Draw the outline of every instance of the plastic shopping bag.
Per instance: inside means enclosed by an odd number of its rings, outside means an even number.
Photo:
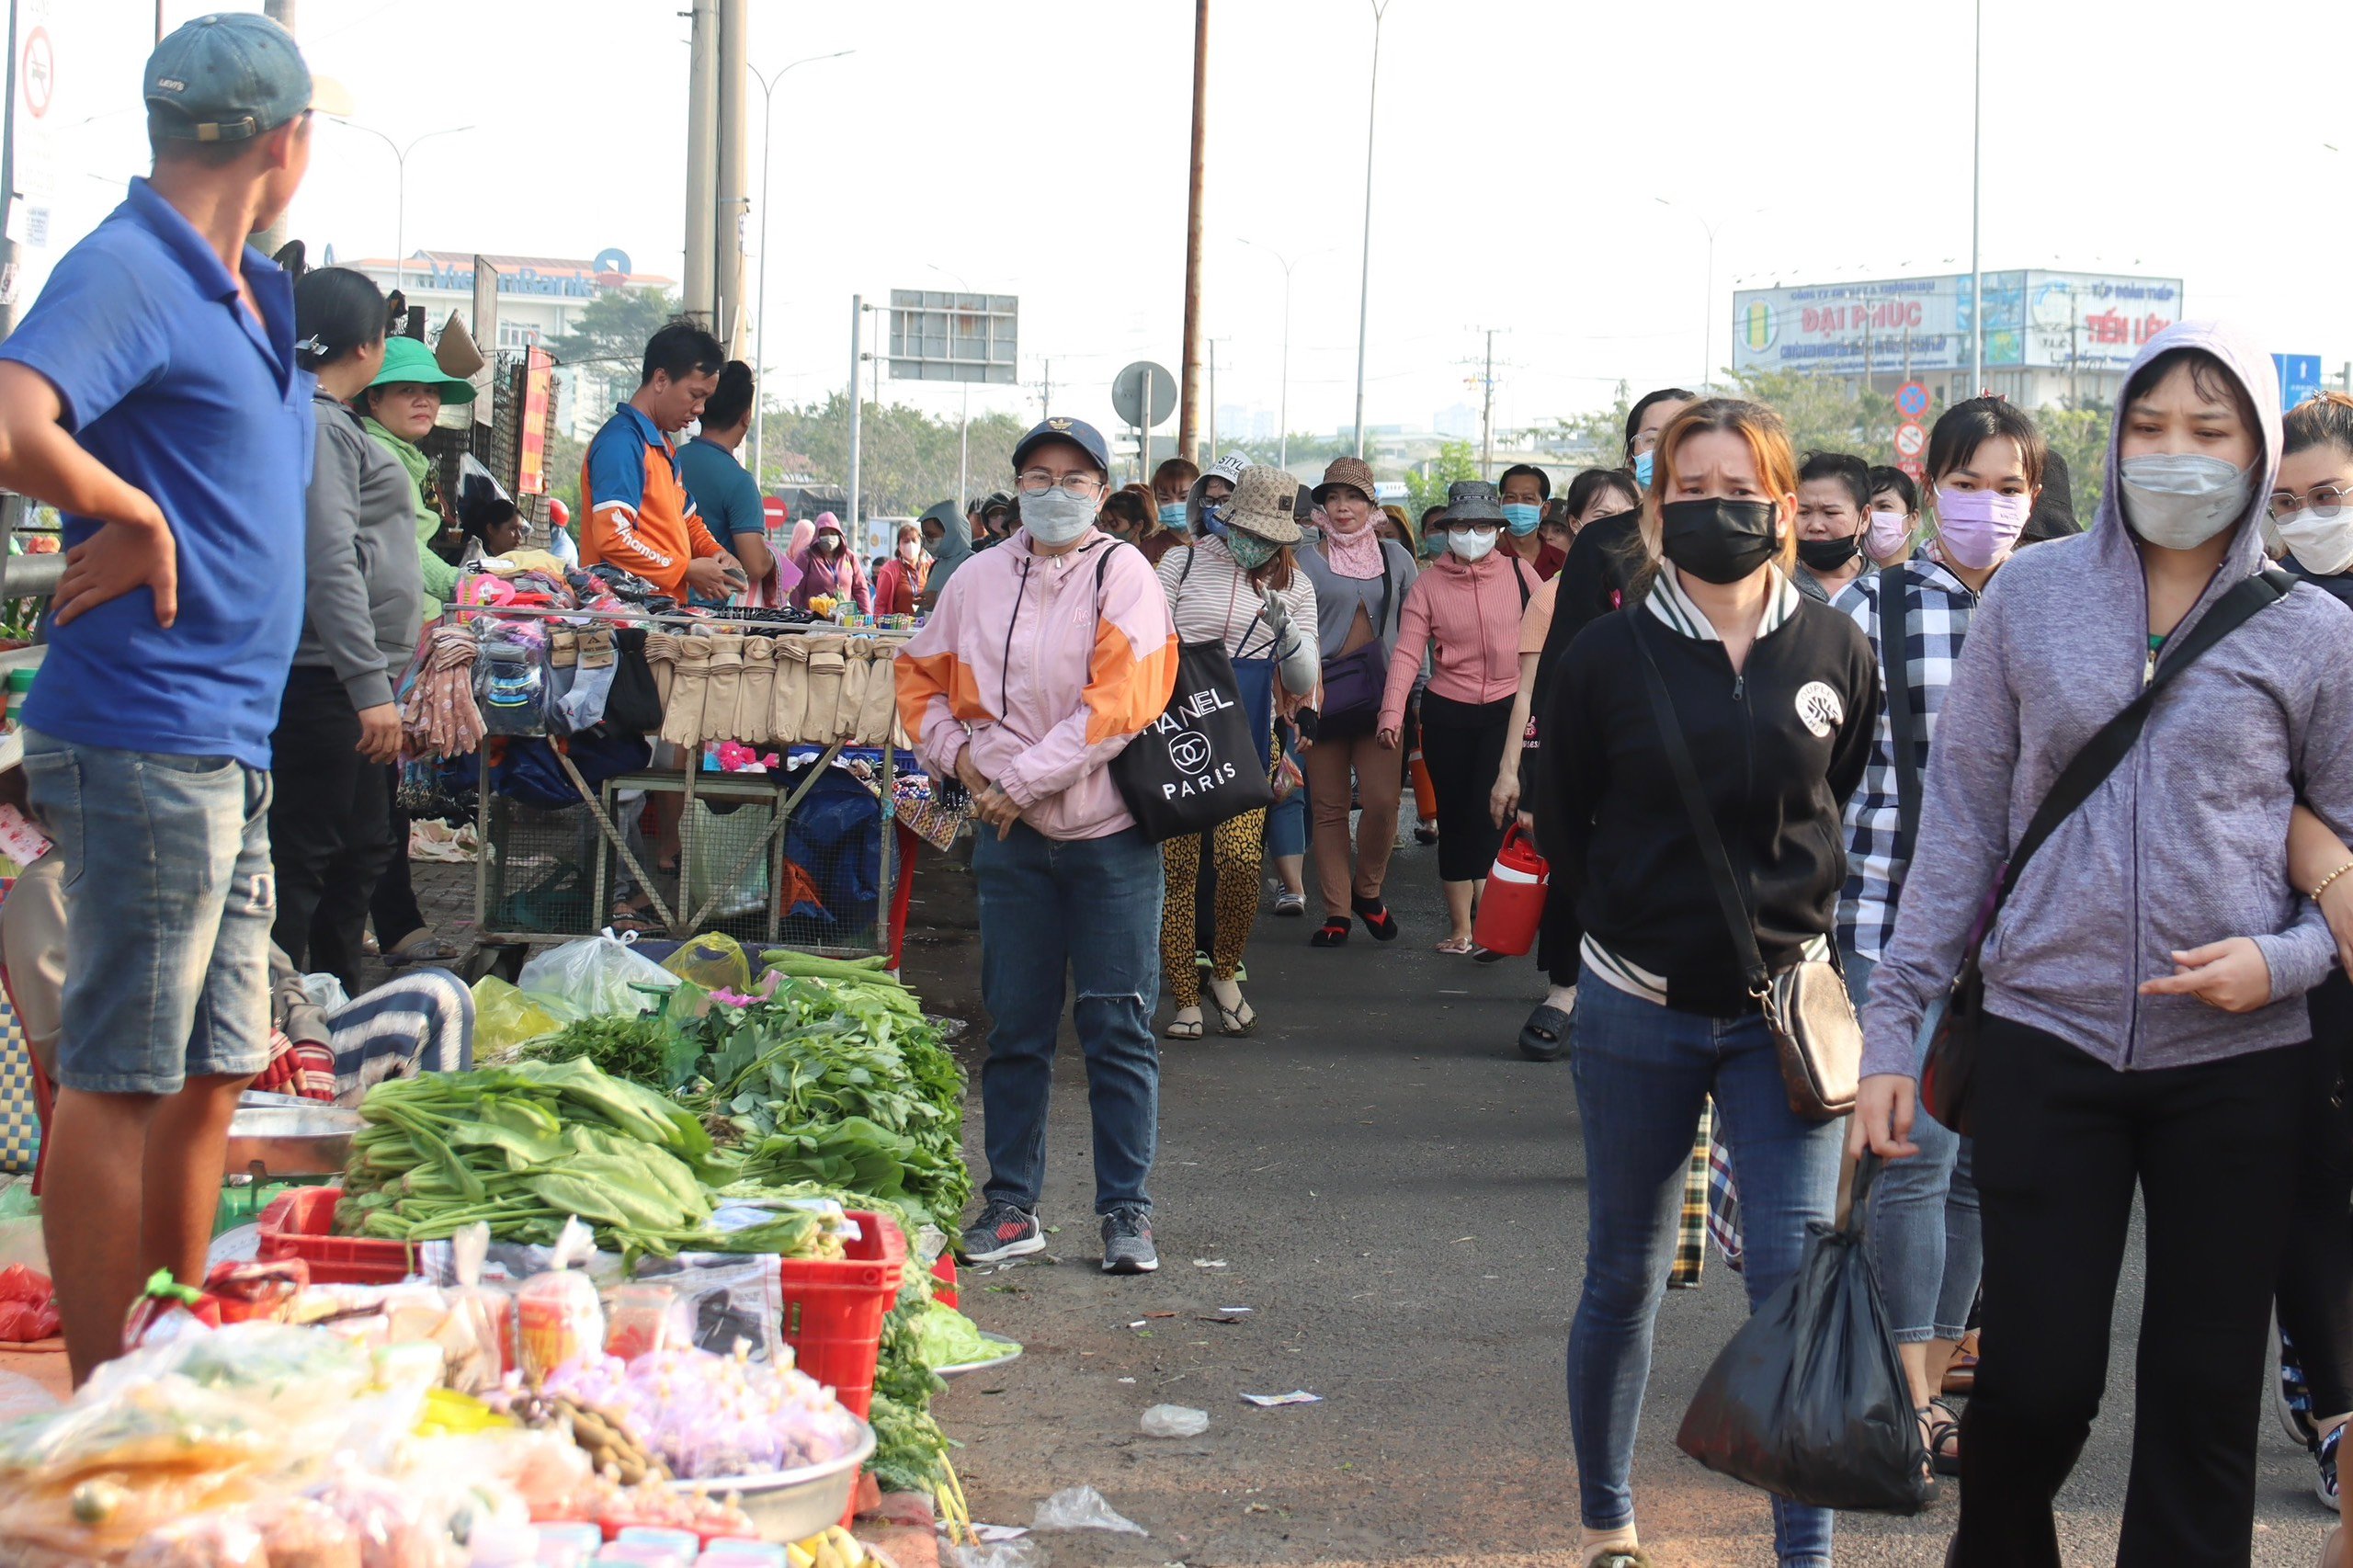
[[[485,975],[472,987],[476,1007],[475,1050],[478,1056],[485,1059],[559,1030],[563,1022],[534,1000],[495,975]]]
[[[633,951],[628,944],[608,933],[564,945],[537,954],[525,964],[518,978],[519,989],[562,1017],[635,1017],[661,1003],[665,994],[680,983],[679,977]]]
[[[1868,1156],[1856,1169],[1850,1222],[1843,1229],[1813,1224],[1798,1270],[1736,1333],[1704,1377],[1677,1435],[1678,1447],[1707,1467],[1794,1502],[1828,1508],[1915,1514],[1929,1496],[1928,1461],[1861,1232],[1870,1185],[1879,1163]]]

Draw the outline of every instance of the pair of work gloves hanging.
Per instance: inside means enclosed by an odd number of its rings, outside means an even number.
[[[754,636],[729,630],[710,634],[654,632],[648,636],[646,653],[663,699],[662,740],[689,749],[709,741],[733,740],[752,744],[886,744],[895,730],[894,641],[832,635]]]

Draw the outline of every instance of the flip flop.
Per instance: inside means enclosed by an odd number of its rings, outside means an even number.
[[[1394,940],[1401,933],[1400,926],[1381,898],[1365,899],[1352,895],[1351,903],[1354,911],[1376,941],[1386,942]]]
[[[1435,945],[1434,950],[1442,954],[1460,956],[1469,955],[1474,951],[1475,944],[1469,937],[1449,937]]]
[[[1189,1008],[1179,1008],[1178,1013],[1163,1030],[1164,1037],[1171,1040],[1198,1040],[1203,1037],[1203,1019],[1199,1016],[1199,1010],[1198,1004]],[[1189,1019],[1182,1017],[1187,1011],[1197,1015]]]

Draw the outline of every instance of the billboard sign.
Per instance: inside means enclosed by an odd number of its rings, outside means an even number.
[[[1014,384],[1017,381],[1017,299],[1013,296],[940,290],[892,290],[890,295],[888,352],[890,373],[896,379]]]
[[[2276,354],[2272,355],[2279,379],[2282,411],[2288,411],[2325,390],[2325,382],[2319,355]]]
[[[1737,290],[1733,301],[1733,368],[1736,371],[1790,370],[1844,376],[1967,369],[1978,313],[1969,274]],[[2122,369],[2149,339],[2181,318],[2182,287],[2179,280],[2030,270],[1984,274],[1984,359],[1989,368]]]

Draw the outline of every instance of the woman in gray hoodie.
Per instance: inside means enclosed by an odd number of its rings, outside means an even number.
[[[2023,868],[1983,948],[1985,1006],[1970,1104],[1984,1228],[1983,1359],[1962,1426],[1961,1522],[1949,1562],[2025,1568],[2059,1564],[2052,1503],[2085,1443],[2104,1384],[2111,1308],[2137,1186],[2146,1212],[2145,1285],[2133,1460],[2118,1562],[2183,1568],[2248,1562],[2269,1299],[2289,1218],[2310,1026],[2303,997],[2335,962],[2327,926],[2290,880],[2289,818],[2300,797],[2341,835],[2353,826],[2353,615],[2320,591],[2300,584],[2170,678],[2133,749]],[[2265,567],[2259,525],[2281,446],[2270,365],[2222,329],[2186,322],[2153,338],[2129,371],[2111,444],[2106,497],[2089,533],[2027,550],[2003,570],[1980,606],[1940,715],[1925,785],[1924,833],[1865,1010],[1864,1084],[1853,1139],[1891,1158],[1912,1154],[1916,1029],[1928,1005],[1948,994],[2003,865],[2068,760],[2162,668],[2166,655],[2228,591]]]

